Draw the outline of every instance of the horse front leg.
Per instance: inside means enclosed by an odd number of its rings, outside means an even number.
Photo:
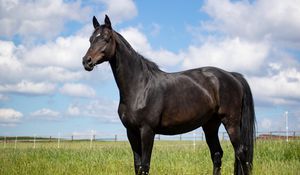
[[[135,174],[138,175],[140,167],[142,162],[141,163],[142,152],[141,147],[142,149],[141,143],[141,139],[140,132],[139,130],[135,130],[127,129],[127,136],[131,146],[134,158],[134,164]]]
[[[155,134],[152,129],[148,126],[144,126],[140,129],[141,137],[142,153],[141,166],[140,166],[138,171],[138,175],[148,175],[149,173],[151,157],[153,146]]]

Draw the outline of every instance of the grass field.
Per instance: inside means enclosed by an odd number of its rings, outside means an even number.
[[[60,147],[58,150],[56,142],[37,142],[35,150],[32,143],[18,143],[16,150],[14,142],[8,143],[4,146],[0,147],[0,174],[3,175],[96,175],[133,175],[133,159],[130,147],[127,142],[93,142],[92,148],[89,141],[75,142],[60,142]],[[151,168],[150,174],[155,175],[201,175],[212,174],[212,165],[208,148],[205,142],[201,141],[196,141],[195,151],[191,141],[156,141],[152,155]],[[253,174],[264,175],[300,175],[300,140],[296,141],[291,141],[287,143],[283,141],[257,141],[255,149],[254,169]],[[226,175],[233,174],[233,168],[234,160],[232,147],[229,142],[225,141],[221,143],[224,151],[222,173]]]

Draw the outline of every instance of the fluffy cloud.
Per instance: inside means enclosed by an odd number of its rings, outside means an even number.
[[[38,119],[54,120],[56,120],[60,119],[61,115],[60,117],[60,112],[55,111],[47,108],[42,108],[42,109],[35,111],[30,114],[33,118]]]
[[[214,66],[222,68],[231,71],[243,71],[241,72],[257,71],[267,57],[269,52],[269,45],[263,42],[251,42],[243,40],[237,37],[238,38],[228,38],[221,41],[209,41],[199,46],[190,46],[184,56],[183,66],[185,69],[190,68],[200,67],[207,66]]]
[[[118,23],[122,21],[131,19],[137,15],[138,13],[138,11],[133,0],[101,0],[101,2],[105,4],[107,7],[107,8],[103,13],[102,11],[101,16],[103,16],[106,14],[108,14],[111,19],[112,21],[113,19],[114,23]]]
[[[80,1],[74,2],[66,2],[62,0],[31,1],[9,0],[0,0],[0,28],[1,26],[0,36],[7,36],[20,35],[26,37],[30,36],[39,37],[45,37],[47,38],[55,36],[63,29],[64,23],[66,20],[84,21],[87,17],[90,12],[90,9],[81,7]]]
[[[295,44],[299,46],[300,42],[300,20],[299,22],[300,10],[299,1],[295,0],[273,0],[271,4],[269,0],[258,0],[251,3],[249,1],[245,1],[215,0],[206,1],[206,2],[202,9],[214,19],[206,23],[202,27],[212,30],[221,31],[234,36],[239,36],[245,38],[259,40],[262,38],[269,38],[278,42],[287,42],[291,44]]]
[[[71,69],[82,68],[82,58],[87,50],[89,46],[88,38],[80,36],[70,36],[65,38],[64,37],[60,37],[55,40],[55,42],[49,42],[42,45],[39,45],[27,50],[24,54],[24,60],[26,64],[45,67],[46,66],[51,66],[62,67]]]
[[[53,93],[56,88],[56,85],[51,83],[45,82],[41,82],[37,83],[24,80],[22,80],[22,81],[16,84],[8,84],[0,85],[0,92],[13,93],[25,94],[34,95],[47,95]]]
[[[21,118],[22,120],[23,115],[22,113],[13,109],[9,108],[0,108],[0,125],[7,126],[14,125],[19,122],[20,122]]]
[[[64,86],[60,88],[60,92],[65,95],[68,95],[74,97],[80,97],[91,98],[96,96],[96,93],[94,89],[86,85],[78,83],[67,83],[63,85]]]
[[[77,70],[79,71],[75,70],[73,71],[65,68],[52,66],[47,66],[49,67],[30,67],[26,69],[28,73],[27,76],[28,79],[32,79],[38,81],[43,81],[46,79],[47,81],[56,82],[63,82],[79,80],[84,78],[87,77],[86,74],[83,73],[83,71]]]
[[[161,66],[166,67],[174,66],[176,65],[182,60],[180,55],[172,52],[165,49],[154,50],[151,46],[147,38],[138,28],[134,27],[130,27],[120,30],[120,34],[129,42],[136,51],[140,53],[147,58],[149,58],[157,63]]]
[[[7,41],[1,41],[0,39],[0,81],[1,83],[6,82],[10,82],[18,77],[19,77],[20,73],[22,73],[23,69],[23,65],[22,64],[17,57],[17,54],[19,49],[13,42]]]
[[[269,75],[268,75],[261,77],[249,77],[248,79],[253,91],[254,96],[259,100],[263,101],[267,101],[272,103],[275,104],[284,105],[289,104],[287,105],[296,104],[300,104],[300,94],[299,90],[300,84],[300,71],[295,68],[287,68],[285,69],[281,69],[278,71]],[[278,67],[275,68],[279,69]]]
[[[119,122],[120,120],[117,113],[118,102],[114,101],[110,101],[101,99],[91,101],[89,104],[83,106],[83,115],[91,117],[95,117],[100,120],[104,122]]]
[[[78,106],[73,104],[69,105],[69,106],[66,113],[71,116],[76,116],[80,115],[80,110]]]
[[[26,47],[21,45],[17,46],[12,42],[8,41],[0,41],[0,82],[4,83],[14,83],[19,82],[23,79],[30,81],[44,81],[47,77],[47,81],[58,82],[74,80],[78,80],[86,76],[82,72],[81,58],[85,50],[88,46],[84,42],[84,38],[73,36],[69,36],[71,37],[57,39],[57,42],[53,43],[52,42],[39,46],[30,49]]]
[[[66,114],[73,117],[79,116],[96,118],[98,120],[105,122],[113,123],[114,122],[119,122],[120,120],[117,113],[118,103],[118,102],[110,100],[99,99],[95,99],[85,104],[70,104],[67,109]]]
[[[255,99],[259,105],[265,104],[272,105],[291,105],[300,104],[300,96],[297,87],[300,87],[299,75],[299,61],[288,49],[299,51],[300,42],[300,36],[298,31],[300,30],[300,23],[298,19],[300,15],[300,7],[296,0],[290,0],[284,1],[276,0],[272,1],[272,8],[270,8],[270,2],[266,0],[248,1],[213,0],[205,2],[201,9],[211,17],[209,20],[200,23],[200,27],[189,27],[188,30],[199,39],[201,44],[197,45],[191,45],[184,53],[183,68],[189,68],[203,66],[214,66],[223,68],[230,71],[237,71],[243,73],[247,78],[252,88]]]
[[[285,121],[284,112],[280,113],[273,114],[273,116],[262,116],[257,119],[257,128],[259,132],[279,131],[283,131],[287,128],[285,128],[286,123]],[[290,129],[295,130],[297,130],[297,126],[296,128],[295,125],[290,125]]]

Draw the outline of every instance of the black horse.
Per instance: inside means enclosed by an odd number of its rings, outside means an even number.
[[[109,18],[105,16],[104,24],[101,26],[94,16],[93,23],[95,29],[90,39],[90,47],[83,59],[83,63],[85,70],[92,71],[95,65],[99,64],[105,61],[109,62],[116,82],[119,89],[120,99],[118,111],[119,116],[123,124],[127,130],[127,135],[133,152],[135,172],[138,175],[144,175],[149,174],[151,156],[155,134],[173,135],[188,132],[202,126],[205,133],[206,140],[209,147],[213,164],[213,174],[221,174],[221,160],[223,153],[218,137],[218,130],[221,123],[224,125],[228,133],[235,152],[235,174],[251,174],[253,155],[253,148],[255,136],[255,117],[253,100],[250,88],[248,84],[241,74],[229,72],[213,67],[206,67],[175,73],[167,73],[160,70],[156,64],[146,59],[135,51],[125,39],[118,33],[112,29],[111,23]]]

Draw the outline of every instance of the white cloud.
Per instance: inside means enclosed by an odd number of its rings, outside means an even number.
[[[251,3],[248,1],[234,1],[234,2],[227,0],[211,0],[206,2],[202,9],[215,20],[204,23],[203,27],[212,30],[222,31],[230,35],[251,39],[269,38],[276,41],[287,42],[300,45],[300,22],[299,18],[300,14],[300,6],[298,0],[273,0],[271,4],[269,0],[258,0]]]
[[[67,114],[72,116],[76,116],[80,115],[80,110],[78,106],[76,105],[72,105],[74,104],[70,105],[69,106],[67,110]]]
[[[29,79],[33,79],[39,81],[44,81],[46,76],[47,81],[56,82],[60,82],[73,81],[82,79],[86,77],[86,74],[83,73],[83,71],[72,71],[68,69],[63,68],[61,67],[50,66],[46,67],[35,67],[29,68],[27,69],[28,73],[28,77]]]
[[[131,19],[136,16],[137,16],[138,12],[137,8],[133,0],[101,0],[102,4],[103,3],[107,6],[107,10],[106,10],[100,15],[104,17],[105,14],[109,15],[110,18],[113,23],[114,24],[127,20]]]
[[[53,66],[74,69],[82,68],[82,58],[87,50],[89,46],[88,38],[80,36],[70,36],[65,38],[63,37],[59,37],[53,42],[49,42],[42,45],[39,45],[27,50],[24,54],[24,60],[26,64],[37,66]]]
[[[30,114],[33,118],[40,119],[53,120],[57,120],[61,118],[59,117],[61,117],[59,112],[46,108],[42,108],[42,109],[35,111]]]
[[[91,98],[96,96],[96,93],[94,89],[84,84],[76,83],[67,83],[63,85],[64,86],[60,88],[60,92],[65,95],[68,95],[74,97],[80,97]]]
[[[129,42],[136,51],[140,53],[147,58],[148,58],[159,64],[161,66],[167,67],[176,65],[182,60],[180,55],[172,52],[165,49],[154,50],[151,46],[147,38],[138,28],[133,27],[129,27],[124,29],[120,30],[120,34]]]
[[[257,121],[257,128],[259,132],[262,131],[262,132],[277,131],[281,131],[285,130],[285,119],[284,112],[277,112],[270,110],[269,109],[268,114],[264,115],[265,114],[260,115],[256,115],[258,116]],[[289,129],[293,129],[297,130],[297,126],[296,128],[295,125],[291,124]],[[296,119],[292,117],[291,117],[292,120]]]
[[[117,101],[102,99],[95,99],[90,101],[86,104],[71,104],[69,105],[67,111],[66,109],[66,114],[70,116],[77,117],[75,116],[90,117],[95,118],[103,122],[108,122],[110,123],[119,122],[120,120],[117,112],[119,103]]]
[[[24,37],[28,37],[32,36],[37,37],[44,37],[46,38],[55,36],[63,29],[64,23],[66,20],[84,21],[90,13],[90,9],[81,6],[80,1],[74,2],[66,2],[62,0],[31,1],[7,0],[2,0],[0,3],[0,25],[1,29],[0,31],[0,35],[11,36],[18,34]]]
[[[46,95],[55,93],[56,87],[56,83],[60,82],[64,83],[78,81],[84,79],[92,79],[97,73],[97,77],[105,79],[111,78],[113,77],[107,75],[108,68],[94,71],[91,73],[84,71],[82,64],[82,57],[88,48],[88,38],[77,36],[70,36],[65,38],[61,37],[54,42],[45,43],[41,45],[34,46],[30,48],[21,45],[17,46],[12,42],[8,41],[0,41],[0,93],[14,93],[34,95]],[[95,95],[95,91],[89,91],[88,94],[82,96],[91,96]]]
[[[19,48],[15,46],[13,42],[8,41],[4,41],[0,40],[0,82],[10,82],[17,77],[18,77],[23,70],[23,66],[22,64],[17,57],[17,53]]]
[[[129,28],[121,29],[119,32],[132,46],[136,51],[140,52],[144,52],[150,50],[151,50],[151,48],[150,43],[149,43],[147,38],[138,28],[134,27],[127,27]]]
[[[83,110],[83,115],[84,115],[97,118],[98,119],[105,122],[119,122],[120,120],[117,113],[118,104],[119,103],[115,101],[111,101],[100,99],[96,100],[91,101],[88,105],[83,106],[82,112]]]
[[[209,15],[212,19],[201,23],[200,28],[191,27],[193,36],[198,32],[212,32],[210,36],[200,36],[202,44],[200,47],[194,46],[190,46],[188,53],[184,61],[184,67],[190,67],[200,65],[209,65],[216,66],[230,70],[245,73],[250,84],[256,101],[260,104],[285,105],[286,106],[300,104],[300,94],[296,87],[300,87],[299,70],[299,59],[293,57],[291,53],[286,48],[299,51],[300,41],[300,21],[298,20],[300,15],[300,8],[298,0],[288,0],[284,1],[278,0],[274,0],[270,7],[270,1],[266,0],[248,1],[212,0],[205,2],[201,9]],[[217,42],[211,42],[210,39],[220,36],[230,38]]]
[[[264,61],[268,57],[269,51],[269,45],[264,42],[251,42],[237,38],[228,38],[221,41],[209,41],[199,46],[189,46],[188,50],[184,53],[184,57],[183,66],[185,69],[190,68],[200,67],[207,66],[213,66],[222,68],[231,71],[240,71],[244,72],[255,71],[259,70]]]
[[[11,108],[0,108],[0,125],[7,126],[15,125],[16,123],[20,122],[21,118],[22,120],[23,115],[22,113]]]
[[[273,104],[285,105],[288,104],[300,104],[300,93],[299,89],[300,85],[300,71],[295,68],[285,68],[287,69],[282,69],[279,71],[271,75],[262,76],[258,77],[259,76],[253,77],[248,77],[248,80],[250,84],[253,91],[254,96],[258,99],[263,101],[267,101]]]
[[[45,82],[41,82],[37,83],[29,81],[23,80],[16,84],[4,84],[0,85],[0,92],[12,93],[16,93],[34,95],[47,95],[53,93],[56,88],[56,85],[51,83]]]
[[[41,46],[36,46],[31,49],[29,49],[21,45],[17,47],[13,42],[7,41],[0,41],[0,82],[4,84],[11,83],[15,83],[19,82],[23,80],[32,81],[45,81],[58,82],[70,81],[79,80],[88,76],[83,71],[81,58],[84,54],[85,50],[88,46],[85,46],[83,38],[74,36],[75,37],[71,36],[66,38],[60,38],[61,42],[54,43],[50,42]]]

